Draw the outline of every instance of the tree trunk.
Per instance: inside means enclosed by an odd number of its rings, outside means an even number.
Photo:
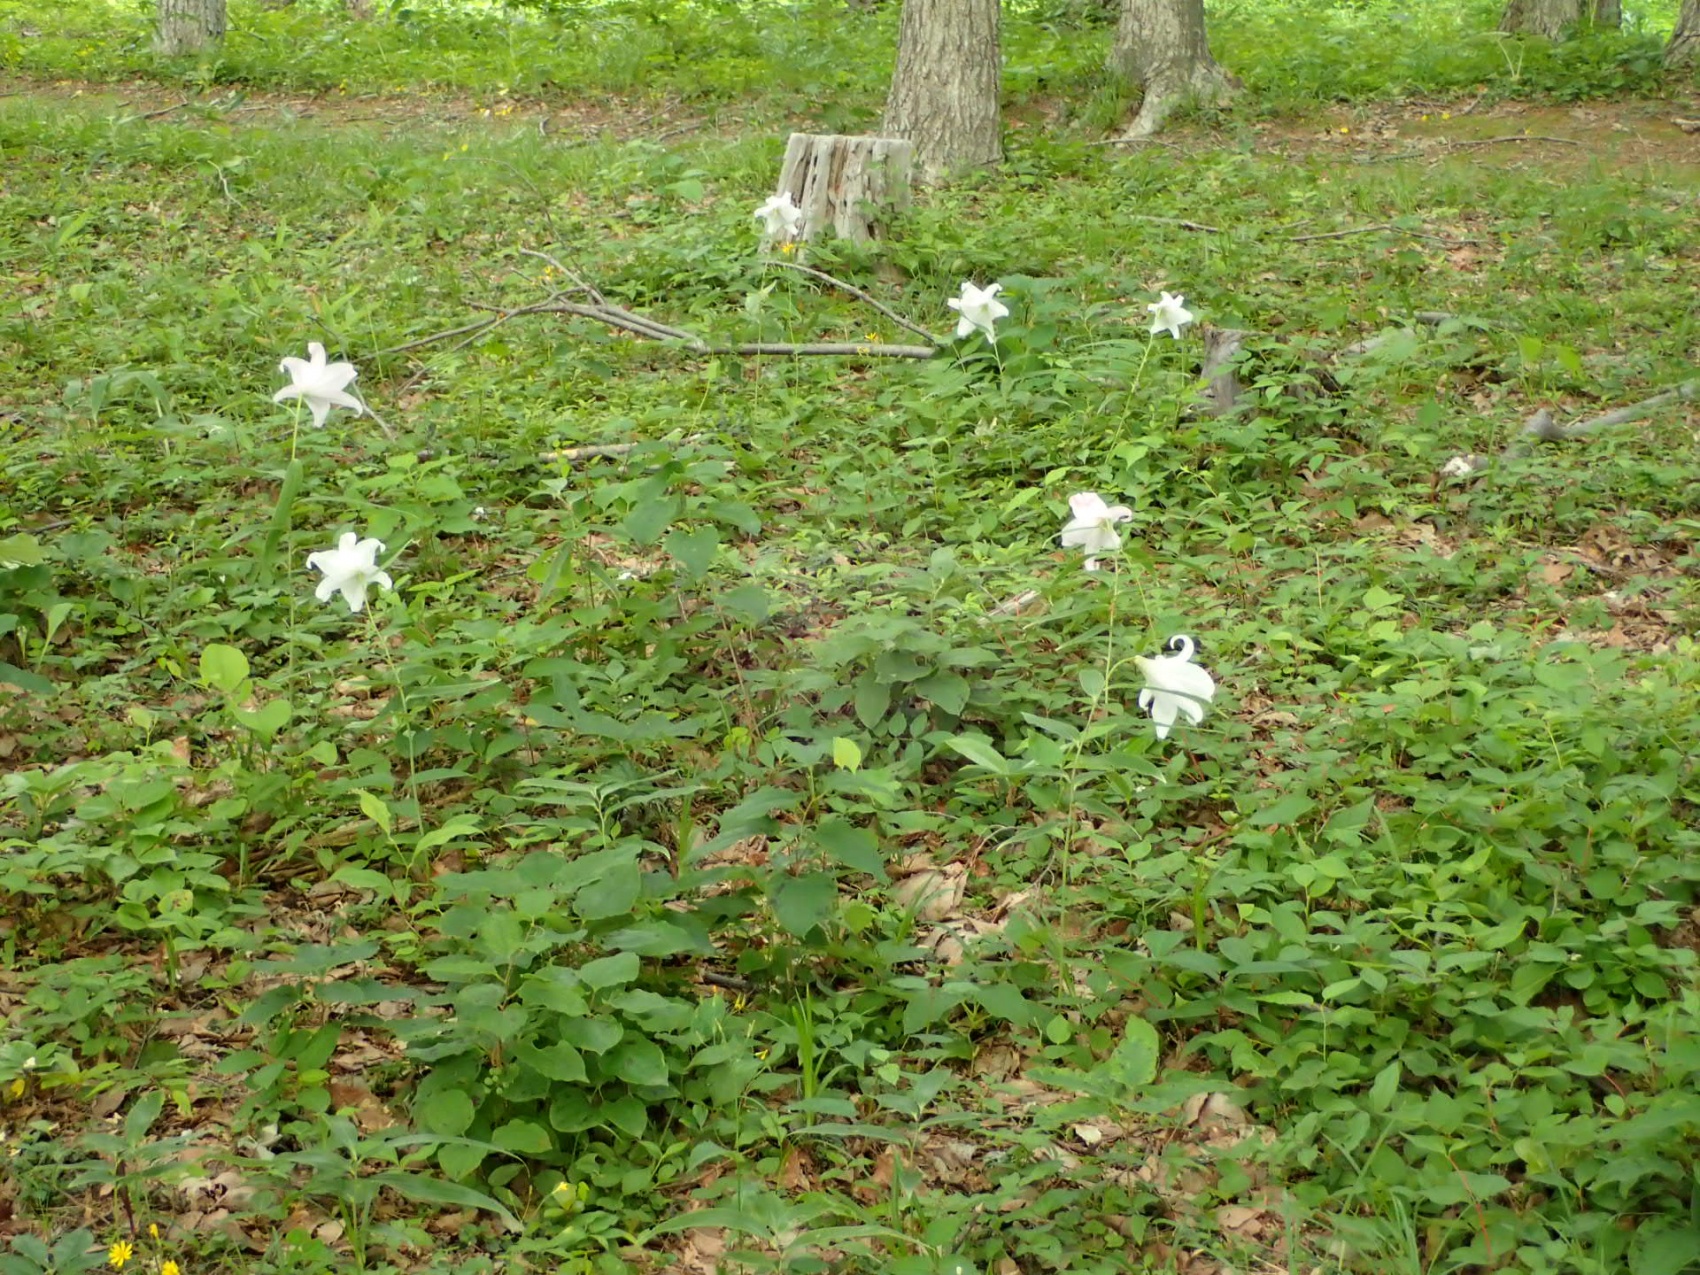
[[[1580,23],[1583,13],[1583,0],[1509,0],[1500,25],[1500,30],[1506,33],[1541,36],[1551,40],[1557,40]]]
[[[1700,0],[1683,0],[1676,26],[1665,54],[1665,65],[1670,69],[1700,66]]]
[[[155,45],[158,52],[166,56],[178,56],[199,52],[217,43],[226,31],[226,0],[158,0],[157,9],[158,28]]]
[[[1597,28],[1620,29],[1622,24],[1622,9],[1621,0],[1593,0],[1592,23]]]
[[[799,237],[805,241],[814,239],[830,224],[839,238],[863,241],[882,236],[893,214],[909,204],[913,145],[901,139],[794,133],[790,136],[776,191],[789,194],[804,216]]]
[[[999,0],[902,0],[896,67],[883,121],[884,134],[913,142],[916,176],[928,183],[1001,160]]]
[[[1240,84],[1213,60],[1207,41],[1203,0],[1124,0],[1109,60],[1109,69],[1144,90],[1140,110],[1123,135],[1130,138],[1146,137],[1158,131],[1171,112],[1188,98],[1212,105],[1227,99]]]

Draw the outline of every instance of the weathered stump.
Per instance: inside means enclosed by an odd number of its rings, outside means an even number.
[[[911,184],[912,144],[906,140],[876,137],[794,133],[790,137],[776,193],[789,193],[804,217],[798,238],[812,240],[829,224],[839,237],[862,241],[883,236],[891,214],[908,206]]]

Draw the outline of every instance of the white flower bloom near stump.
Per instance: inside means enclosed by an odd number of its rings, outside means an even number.
[[[794,133],[790,137],[777,186],[778,197],[788,195],[803,215],[797,238],[812,241],[829,224],[839,237],[861,241],[883,237],[892,214],[909,206],[913,147],[909,141],[892,138]]]

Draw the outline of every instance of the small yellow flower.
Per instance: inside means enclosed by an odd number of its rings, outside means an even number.
[[[796,246],[794,242],[788,241],[780,244],[780,250],[783,255],[791,255],[795,252]]]
[[[148,1229],[150,1238],[156,1241],[159,1239],[160,1235],[157,1223],[150,1223]]]
[[[162,1263],[160,1270],[160,1275],[181,1275],[181,1271],[179,1265],[173,1260],[168,1260]]]
[[[134,1255],[133,1246],[127,1241],[121,1241],[114,1242],[110,1247],[108,1253],[108,1263],[116,1271],[121,1271]]]
[[[15,1099],[21,1098],[24,1094],[26,1089],[26,1082],[21,1076],[13,1080],[8,1087],[7,1092],[10,1098]]]
[[[1441,118],[1444,120],[1450,120],[1452,116],[1451,112],[1447,111],[1443,112]]]

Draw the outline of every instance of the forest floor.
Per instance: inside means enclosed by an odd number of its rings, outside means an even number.
[[[1684,1275],[1698,1250],[1700,731],[1700,97],[1543,104],[1464,96],[1185,124],[1139,148],[1062,134],[1040,98],[1013,117],[1007,168],[919,198],[885,245],[816,245],[808,261],[932,332],[963,280],[1003,282],[1009,317],[925,361],[877,357],[912,335],[842,289],[760,255],[749,211],[771,190],[785,124],[679,102],[177,90],[0,77],[0,728],[1,1275],[59,1272],[835,1271],[887,1275],[1436,1271]],[[573,316],[513,311],[591,286],[619,306],[725,340],[860,342],[851,359],[709,357]],[[1154,737],[1133,659],[1187,632],[1221,688],[1202,723]],[[271,398],[310,340],[353,362],[376,419],[337,412],[321,432]],[[379,538],[394,586],[353,617],[303,564],[347,531]],[[1094,574],[1055,539],[1078,491],[1130,506],[1122,547]],[[1200,411],[1206,328],[1247,332],[1233,412]],[[1567,427],[1652,400],[1634,419],[1537,445],[1522,431],[1542,409]],[[1176,340],[1147,330],[1160,291],[1182,292],[1200,321]]]

